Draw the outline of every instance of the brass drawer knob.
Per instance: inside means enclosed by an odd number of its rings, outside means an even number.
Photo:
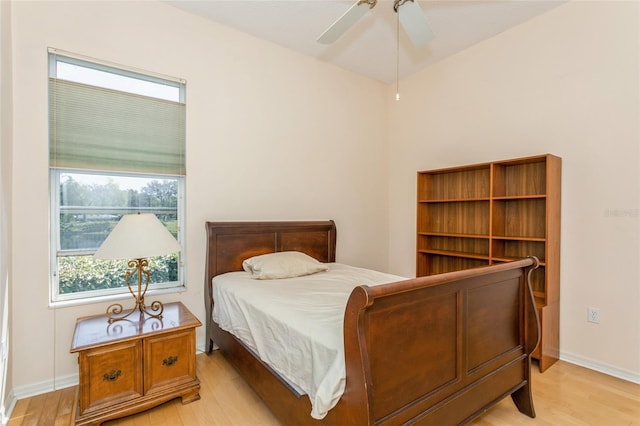
[[[104,374],[103,376],[103,380],[112,382],[118,379],[118,378],[121,374],[121,370],[111,370],[111,371]]]
[[[163,359],[163,360],[162,364],[168,366],[172,366],[176,361],[177,363],[178,357],[176,356],[170,356],[167,358]]]

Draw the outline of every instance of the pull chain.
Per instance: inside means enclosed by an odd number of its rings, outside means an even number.
[[[397,16],[396,23],[396,95],[395,97],[396,101],[400,101],[399,86],[399,26],[400,28],[399,19],[399,10],[396,10],[396,18]]]

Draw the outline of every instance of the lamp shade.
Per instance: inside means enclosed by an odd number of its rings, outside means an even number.
[[[153,213],[138,213],[124,215],[93,256],[99,259],[138,259],[171,254],[181,251],[180,244]]]

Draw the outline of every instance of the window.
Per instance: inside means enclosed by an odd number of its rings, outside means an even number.
[[[182,253],[149,259],[151,274],[150,290],[184,288],[184,270],[181,260],[184,255],[185,103],[185,82],[180,80],[155,76],[88,60],[49,49],[49,94],[51,209],[51,302],[58,303],[73,300],[129,294],[123,277],[127,261],[109,261],[93,259],[93,254],[124,214],[142,211],[154,213],[177,239],[183,248]]]

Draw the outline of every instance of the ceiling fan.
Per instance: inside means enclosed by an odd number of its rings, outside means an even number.
[[[394,0],[393,6],[394,10],[398,15],[398,19],[400,24],[412,42],[417,48],[425,45],[435,37],[427,22],[422,10],[415,0]],[[371,9],[376,6],[378,0],[358,0],[322,34],[318,37],[317,42],[324,44],[330,44],[334,42],[339,38],[354,24]]]

